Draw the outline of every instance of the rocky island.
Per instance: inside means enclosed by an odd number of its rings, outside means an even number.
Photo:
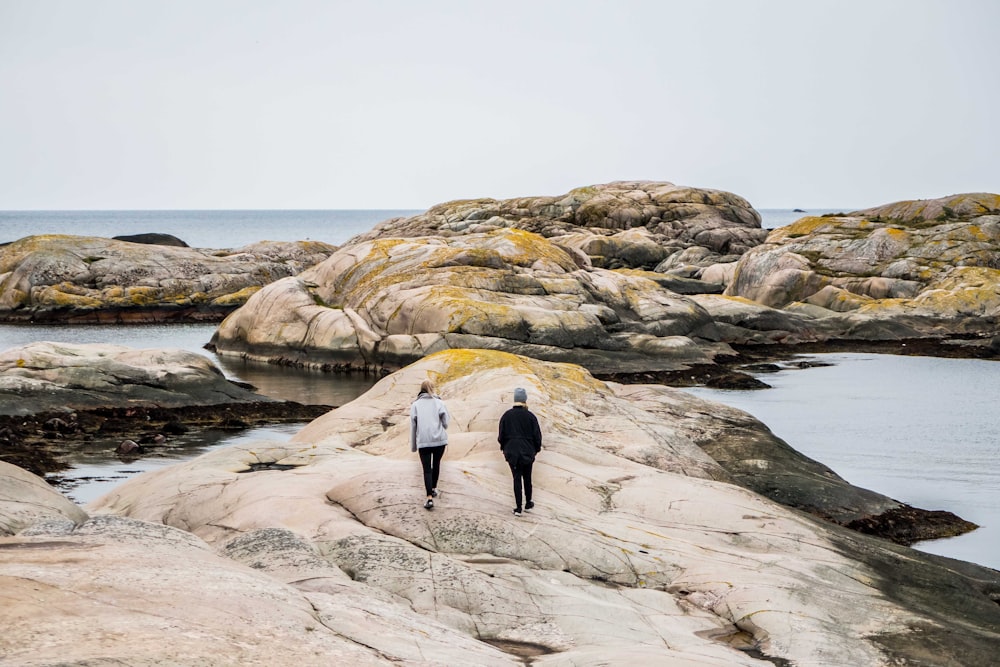
[[[0,246],[0,321],[11,322],[133,323],[175,321],[217,321],[243,303],[249,296],[266,284],[283,277],[294,275],[330,255],[335,247],[319,242],[263,242],[232,250],[193,249],[152,235],[156,243],[64,235],[33,236]]]

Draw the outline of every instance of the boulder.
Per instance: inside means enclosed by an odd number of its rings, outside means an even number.
[[[140,243],[93,237],[47,235],[27,237],[0,248],[0,321],[111,322],[134,322],[220,320],[264,285],[281,278],[294,275],[328,257],[336,248],[320,242],[265,242],[234,250],[213,250]]]
[[[257,619],[258,637],[247,645],[273,644],[267,612],[298,590],[326,625],[317,631],[355,637],[357,615],[313,602],[347,605],[365,599],[381,621],[357,643],[387,660],[405,660],[401,646],[429,650],[420,660],[436,660],[439,635],[452,648],[451,664],[491,664],[486,642],[518,657],[548,654],[540,662],[706,665],[812,664],[990,664],[1000,637],[1000,573],[918,552],[824,522],[733,484],[734,476],[768,468],[771,445],[752,418],[727,409],[719,421],[716,405],[683,399],[668,389],[602,384],[577,366],[548,363],[496,352],[450,350],[435,354],[382,380],[365,395],[309,424],[288,443],[254,442],[211,452],[192,461],[136,477],[86,508],[94,515],[112,514],[188,530],[222,555],[273,579],[276,593]],[[511,516],[510,473],[497,447],[496,424],[517,386],[524,387],[543,428],[544,446],[535,465],[535,509],[522,518]],[[427,378],[434,379],[453,417],[435,509],[424,510],[418,458],[409,451],[407,406]],[[6,595],[16,611],[30,601],[36,633],[29,635],[19,626],[5,635],[8,647],[25,652],[62,619],[61,606],[37,605],[38,591],[17,589]],[[106,592],[107,605],[88,614],[89,628],[105,628],[104,618],[131,590]],[[728,471],[704,448],[735,418],[739,423],[719,451],[732,462]],[[88,584],[62,576],[46,595],[57,596]],[[406,630],[402,617],[427,619],[419,634]],[[171,617],[185,628],[193,616],[171,607]],[[240,644],[227,635],[205,640]],[[79,627],[77,641],[96,632]],[[206,554],[189,567],[199,573]],[[186,590],[203,590],[196,577]],[[298,630],[309,637],[308,619]]]
[[[220,325],[211,342],[218,355],[311,366],[394,370],[436,350],[462,348],[494,349],[551,360],[579,363],[597,372],[683,368],[692,363],[709,363],[728,348],[711,343],[718,338],[711,316],[694,300],[662,287],[642,272],[619,272],[580,265],[573,253],[532,232],[506,228],[487,233],[434,237],[382,239],[346,245],[317,267],[265,287]]]
[[[668,182],[642,181],[619,181],[578,188],[559,196],[524,197],[505,200],[486,199],[460,200],[440,204],[417,216],[384,221],[368,232],[352,239],[353,243],[389,237],[451,236],[513,228],[537,233],[559,244],[583,251],[597,267],[620,268],[654,269],[672,256],[686,250],[697,249],[699,266],[734,260],[745,251],[761,243],[768,233],[760,227],[761,217],[745,199],[725,191],[678,186]]]
[[[136,349],[118,345],[38,342],[0,352],[0,415],[27,415],[111,407],[150,407],[173,408],[186,406],[249,402],[266,402],[271,401],[225,378],[221,371],[205,356],[178,349]]]
[[[1000,194],[964,194],[933,200],[901,202],[847,214],[819,217],[809,216],[771,232],[766,242],[742,255],[724,294],[743,297],[774,308],[797,308],[804,304],[842,315],[834,336],[867,339],[995,333],[1000,322]]]

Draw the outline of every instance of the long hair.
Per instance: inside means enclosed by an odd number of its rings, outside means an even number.
[[[434,395],[436,393],[434,384],[431,380],[427,379],[421,383],[420,388],[418,395],[421,394],[426,393],[430,395]]]

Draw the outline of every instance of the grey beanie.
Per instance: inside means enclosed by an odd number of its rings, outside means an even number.
[[[527,400],[527,394],[525,389],[518,387],[514,391],[513,399],[515,403],[525,403]]]

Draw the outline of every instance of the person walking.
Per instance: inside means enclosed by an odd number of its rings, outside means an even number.
[[[513,511],[514,516],[518,517],[522,516],[522,487],[523,489],[524,511],[530,511],[534,506],[532,498],[532,468],[536,455],[540,452],[542,445],[542,437],[537,418],[527,407],[527,391],[519,387],[514,390],[514,405],[503,414],[500,420],[498,442],[512,473],[516,506]]]
[[[437,486],[440,472],[440,466],[447,444],[447,430],[450,418],[447,408],[441,398],[435,394],[434,384],[428,379],[421,384],[418,396],[410,406],[410,419],[411,423],[410,436],[411,451],[419,454],[423,472],[423,479],[426,495],[425,509],[432,510],[434,505],[433,499],[438,496]]]

